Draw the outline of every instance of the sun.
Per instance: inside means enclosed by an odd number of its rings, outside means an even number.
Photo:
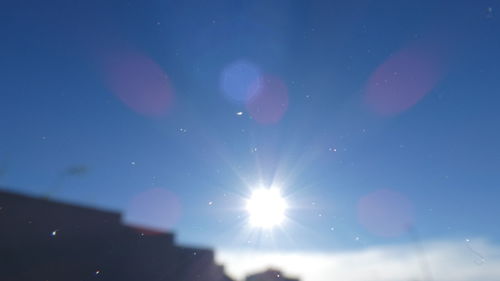
[[[271,228],[281,224],[285,217],[285,213],[287,206],[285,199],[281,195],[280,190],[276,188],[272,188],[268,189],[264,188],[260,188],[254,190],[247,202],[246,209],[248,212],[250,225],[254,227],[267,228]]]

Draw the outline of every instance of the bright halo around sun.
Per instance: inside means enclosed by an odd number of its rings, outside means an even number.
[[[284,220],[287,207],[286,201],[281,195],[280,190],[275,188],[268,189],[260,188],[253,191],[247,202],[246,208],[248,212],[250,225],[254,227],[267,228],[271,228],[280,224]]]

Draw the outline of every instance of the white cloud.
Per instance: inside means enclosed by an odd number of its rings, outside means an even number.
[[[287,275],[298,277],[303,281],[330,281],[334,280],[343,281],[410,281],[414,280],[455,281],[500,281],[500,246],[483,239],[473,239],[469,241],[438,241],[423,243],[421,249],[413,244],[402,245],[380,246],[359,250],[332,252],[287,252],[283,253],[256,251],[219,250],[217,254],[217,261],[225,266],[227,273],[242,281],[248,273],[258,272],[270,267],[281,269]]]

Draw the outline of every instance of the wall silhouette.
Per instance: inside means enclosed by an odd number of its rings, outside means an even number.
[[[122,224],[120,214],[36,198],[3,191],[0,192],[0,279],[12,281],[64,281],[73,280],[84,281],[88,280],[133,281],[192,281],[196,280],[211,281],[232,281],[224,272],[223,267],[215,264],[213,250],[184,247],[175,245],[173,233],[155,233],[147,230],[141,231]]]

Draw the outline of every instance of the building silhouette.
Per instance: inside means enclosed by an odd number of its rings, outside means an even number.
[[[19,281],[66,281],[70,280],[81,281],[92,280],[129,281],[193,281],[197,280],[210,281],[232,281],[225,273],[222,266],[215,264],[213,250],[186,247],[175,245],[173,233],[155,233],[145,230],[139,230],[122,224],[120,214],[36,198],[4,191],[0,191],[0,280]]]
[[[269,269],[263,272],[249,275],[246,277],[246,281],[299,281],[299,279],[291,278],[283,276],[282,272],[278,270],[274,269]]]

